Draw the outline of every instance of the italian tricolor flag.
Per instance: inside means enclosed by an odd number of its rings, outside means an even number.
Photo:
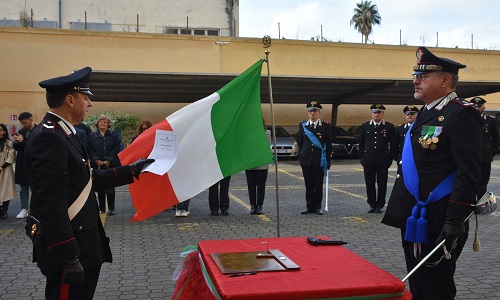
[[[168,130],[176,132],[178,141],[178,149],[177,160],[164,176],[149,173],[142,173],[139,179],[129,186],[136,213],[131,221],[141,221],[157,214],[172,206],[195,196],[223,178],[241,171],[272,162],[273,156],[265,134],[260,99],[260,79],[263,60],[259,60],[247,70],[216,92],[177,111],[143,133],[129,146],[120,153],[119,157],[123,165],[129,164],[140,158],[147,158],[154,146],[156,130]]]

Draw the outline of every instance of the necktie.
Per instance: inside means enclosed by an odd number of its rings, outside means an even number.
[[[375,129],[378,129],[379,128],[379,124],[375,124]]]
[[[428,106],[424,106],[421,111],[420,115],[424,114],[425,113],[428,111],[429,111],[427,107]]]

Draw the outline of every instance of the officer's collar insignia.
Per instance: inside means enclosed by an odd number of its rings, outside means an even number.
[[[456,93],[454,92],[452,92],[446,96],[438,105],[436,105],[435,109],[440,111],[445,106],[452,100],[458,97]]]
[[[64,123],[65,122],[61,120],[57,122],[58,124],[65,133],[68,136],[72,135],[72,132],[70,128]]]

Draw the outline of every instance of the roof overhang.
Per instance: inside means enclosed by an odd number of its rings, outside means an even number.
[[[94,71],[91,78],[91,90],[94,94],[92,101],[121,102],[190,103],[203,98],[215,92],[237,76],[235,75],[174,73],[154,73]],[[314,100],[324,104],[369,104],[382,102],[386,105],[395,104],[403,105],[420,103],[413,96],[413,81],[408,79],[352,78],[328,77],[272,76],[273,103],[302,104],[310,100]],[[500,82],[473,81],[460,81],[456,93],[461,97],[466,98],[500,92]],[[269,93],[267,76],[261,76],[261,98],[263,103],[269,103]]]

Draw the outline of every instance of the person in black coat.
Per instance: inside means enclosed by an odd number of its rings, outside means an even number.
[[[15,217],[19,219],[26,218],[28,214],[30,190],[29,182],[30,174],[30,170],[27,166],[24,157],[24,150],[30,135],[37,125],[34,123],[32,114],[29,112],[21,112],[18,117],[19,120],[22,125],[22,129],[13,136],[14,148],[17,152],[17,157],[15,167],[15,183],[20,185],[21,212]]]
[[[394,124],[388,122],[383,119],[384,116],[385,106],[378,104],[373,104],[370,108],[372,111],[372,120],[366,122],[361,125],[359,144],[361,163],[363,167],[367,194],[367,202],[370,207],[368,213],[381,213],[386,203],[386,197],[388,174],[388,169],[392,163],[392,160],[397,158],[397,147]],[[378,193],[376,189],[376,183],[378,188]]]
[[[97,169],[106,169],[115,168],[121,165],[117,154],[120,152],[122,141],[118,134],[110,130],[112,122],[110,118],[102,114],[98,119],[95,124],[97,131],[91,133],[88,138],[87,147],[91,161],[91,167]],[[98,196],[100,210],[101,214],[106,212],[106,199],[108,206],[108,215],[115,215],[115,192],[114,188],[108,188],[106,189],[96,189]]]
[[[485,107],[486,100],[480,97],[474,97],[470,102],[476,105],[476,109],[481,113],[482,129],[481,165],[481,175],[478,184],[479,184],[477,196],[479,200],[487,191],[487,186],[490,178],[491,168],[491,162],[498,151],[499,143],[499,134],[498,125],[494,117],[483,114]]]
[[[403,149],[402,173],[398,173],[382,223],[401,229],[402,241],[408,273],[444,239],[447,252],[451,252],[451,259],[443,258],[444,251],[439,248],[408,280],[413,299],[455,299],[456,289],[453,278],[457,260],[468,237],[468,222],[464,222],[471,211],[471,204],[475,204],[480,172],[481,124],[480,116],[471,103],[459,98],[454,91],[458,83],[458,70],[466,66],[448,59],[437,57],[424,47],[419,47],[416,52],[417,64],[414,68],[414,96],[425,103],[425,107],[421,109],[410,131],[406,136],[408,140]]]
[[[27,232],[33,240],[33,260],[46,278],[45,299],[93,299],[102,263],[112,261],[109,240],[106,236],[99,216],[93,188],[118,186],[133,182],[133,176],[138,176],[144,166],[153,160],[142,159],[130,165],[110,170],[92,170],[92,182],[87,153],[76,136],[74,125],[83,120],[85,114],[92,103],[88,97],[91,93],[88,84],[92,68],[87,67],[68,75],[43,81],[38,84],[47,90],[46,99],[50,109],[43,120],[31,134],[25,149],[25,158],[28,166],[31,170],[32,199],[28,224],[38,223],[36,227],[27,226]],[[76,215],[70,220],[70,211],[74,211]],[[91,186],[85,194],[84,189],[90,182]]]
[[[403,112],[405,116],[406,123],[400,125],[395,128],[396,144],[398,148],[398,156],[397,160],[398,164],[398,168],[400,168],[401,161],[403,148],[405,139],[405,136],[411,125],[415,120],[419,109],[415,106],[409,105],[404,107]]]
[[[315,101],[311,101],[307,105],[309,119],[304,121],[299,124],[299,159],[303,174],[306,190],[306,210],[302,211],[301,214],[315,213],[322,216],[323,212],[321,209],[323,184],[325,171],[330,168],[331,164],[332,142],[332,134],[331,127],[329,123],[319,119],[320,112],[322,105]],[[307,131],[312,133],[321,146],[321,148],[317,147],[306,133]]]

